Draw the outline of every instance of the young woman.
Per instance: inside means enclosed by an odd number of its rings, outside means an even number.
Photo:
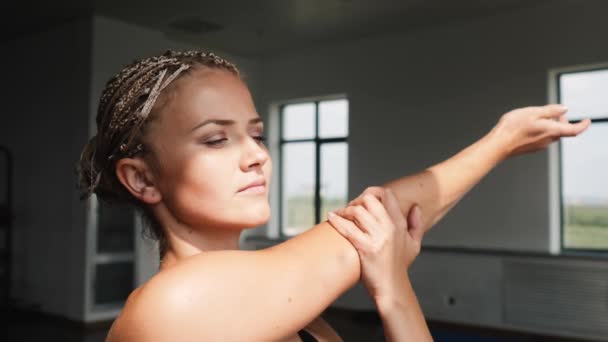
[[[576,136],[590,124],[586,121],[573,125],[565,122],[563,106],[531,107],[508,112],[485,137],[450,159],[412,176],[400,178],[380,188],[370,188],[362,195],[324,222],[286,242],[261,251],[239,251],[238,241],[241,231],[267,222],[270,214],[267,195],[271,172],[271,161],[263,142],[263,127],[248,90],[234,65],[210,53],[169,51],[165,54],[134,62],[109,81],[101,96],[97,118],[98,132],[84,148],[80,164],[81,182],[86,194],[95,193],[101,200],[130,202],[142,211],[149,222],[151,233],[159,240],[161,263],[160,272],[131,294],[121,314],[114,323],[108,336],[108,341],[298,340],[296,333],[305,327],[320,340],[338,339],[337,335],[317,316],[342,293],[362,278],[377,306],[389,339],[427,341],[430,337],[405,270],[418,253],[423,233],[443,216],[463,195],[500,161],[515,154],[540,149],[562,136]]]

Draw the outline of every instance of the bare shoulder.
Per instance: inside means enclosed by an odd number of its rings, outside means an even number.
[[[133,331],[130,325],[133,325],[134,319],[131,312],[132,312],[131,308],[136,304],[133,303],[137,302],[138,294],[142,287],[140,287],[131,292],[121,312],[112,324],[109,330],[108,334],[106,338],[106,342],[125,341],[135,340],[137,338],[131,332]]]
[[[255,340],[281,340],[293,335],[317,317],[349,284],[345,278],[339,287],[339,275],[344,274],[343,265],[338,252],[328,252],[329,258],[323,252],[311,253],[293,242],[292,248],[275,248],[257,251],[218,251],[201,253],[183,260],[171,267],[160,272],[132,294],[110,331],[107,341],[188,341],[213,340],[232,341]],[[353,258],[359,258],[355,251]]]
[[[130,294],[121,312],[112,325],[107,337],[106,342],[121,342],[150,340],[151,335],[155,341],[165,341],[161,336],[171,337],[175,337],[174,333],[169,325],[159,324],[162,320],[166,320],[171,313],[177,314],[181,317],[188,312],[183,309],[178,310],[175,298],[171,296],[171,292],[176,290],[180,287],[172,286],[175,277],[168,277],[162,273],[158,273],[145,283]]]
[[[131,293],[122,311],[113,324],[108,334],[107,342],[124,341],[153,341],[200,340],[229,334],[232,323],[227,317],[233,317],[238,319],[239,315],[234,313],[234,308],[238,306],[238,295],[248,293],[242,290],[244,275],[247,275],[247,268],[251,271],[257,269],[255,259],[261,254],[242,251],[225,251],[205,253],[191,257],[155,275],[143,285]]]
[[[130,294],[121,312],[112,325],[108,334],[106,342],[121,342],[151,340],[159,341],[170,340],[180,339],[178,333],[186,335],[188,331],[176,329],[181,323],[182,327],[188,319],[193,308],[189,308],[187,304],[189,295],[192,291],[195,284],[199,287],[198,296],[201,297],[200,291],[205,282],[192,282],[189,275],[189,267],[177,265],[170,269],[158,273],[145,283]],[[207,272],[199,270],[198,275],[203,275]],[[192,305],[195,301],[193,297]]]

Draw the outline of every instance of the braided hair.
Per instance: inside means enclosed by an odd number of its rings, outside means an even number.
[[[77,168],[78,184],[81,191],[81,200],[94,194],[105,203],[130,203],[140,210],[149,236],[159,242],[159,249],[161,260],[166,250],[166,239],[164,231],[151,212],[122,185],[116,175],[115,166],[118,159],[144,154],[150,151],[143,142],[147,124],[157,117],[164,101],[160,100],[174,81],[192,70],[205,68],[225,70],[241,77],[235,65],[212,53],[196,51],[177,51],[169,50],[162,54],[137,60],[123,68],[119,73],[108,81],[101,95],[96,118],[97,132],[83,148]]]

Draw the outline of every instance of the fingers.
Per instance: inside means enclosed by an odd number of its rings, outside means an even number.
[[[384,222],[384,223],[392,221],[385,207],[378,198],[370,194],[366,194],[366,195],[362,197],[363,206],[367,209],[370,214],[375,218],[377,222]],[[389,193],[384,193],[384,202],[386,202],[387,197]]]
[[[358,205],[350,206],[335,211],[335,213],[343,218],[351,221],[362,230],[365,232],[372,232],[376,231],[378,223],[374,216],[366,209],[362,206]]]
[[[363,245],[365,241],[365,234],[354,223],[335,214],[330,212],[328,215],[328,222],[344,237],[357,249],[360,249]]]
[[[396,197],[392,191],[388,188],[386,189],[384,206],[387,213],[389,217],[395,225],[397,227],[407,227],[409,226],[402,212]]]
[[[560,137],[571,137],[576,136],[583,132],[590,126],[591,122],[589,119],[586,119],[576,123],[569,123],[566,118],[566,121],[560,117],[560,120],[558,121],[549,122],[550,130],[554,132],[553,136]]]
[[[542,118],[550,119],[559,118],[567,112],[567,107],[563,105],[559,104],[552,104],[539,107],[529,107],[536,112],[537,117]]]
[[[384,202],[385,191],[386,189],[382,187],[379,187],[375,186],[373,187],[369,187],[364,190],[359,196],[351,201],[348,205],[351,205],[362,204],[362,198],[366,195],[371,195],[377,198],[380,202]]]
[[[568,119],[565,114],[567,111],[567,107],[559,104],[553,104],[540,107],[532,107],[537,108],[538,112],[537,114],[539,118],[550,119],[558,119],[552,126],[556,136],[567,137],[577,136],[588,128],[591,123],[589,119],[586,119],[574,124],[569,123]]]
[[[407,220],[408,224],[408,231],[412,239],[417,242],[421,244],[424,234],[424,228],[422,218],[422,213],[420,209],[416,204],[410,210],[408,214]]]
[[[389,188],[375,187],[371,187],[362,192],[364,193],[349,203],[349,206],[360,205],[364,206],[378,221],[386,223],[391,222],[398,227],[407,227],[407,222],[401,210],[397,199]]]
[[[386,189],[382,187],[367,187],[363,192],[363,193],[356,198],[349,202],[347,206],[356,206],[358,205],[363,206],[367,209],[378,219],[385,219],[389,216],[385,212],[383,205],[385,201],[386,193]]]
[[[562,136],[574,136],[578,135],[587,129],[591,124],[591,120],[589,119],[585,119],[577,123],[572,124],[568,124],[568,125],[562,133]]]

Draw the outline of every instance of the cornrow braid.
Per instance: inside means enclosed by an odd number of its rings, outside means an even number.
[[[197,51],[181,51],[167,50],[164,54],[137,60],[123,68],[123,70],[109,80],[100,98],[96,121],[98,129],[96,140],[95,158],[89,161],[93,163],[87,168],[90,174],[85,176],[80,182],[84,191],[82,197],[84,198],[95,192],[101,180],[103,172],[119,158],[132,156],[145,150],[141,142],[136,141],[141,133],[142,128],[162,91],[184,72],[194,66],[199,66],[224,69],[241,76],[235,65],[212,53]],[[99,144],[100,138],[106,144]]]
[[[178,51],[168,50],[163,54],[137,60],[126,66],[116,75],[109,79],[100,97],[96,119],[97,134],[91,138],[82,151],[77,169],[82,200],[94,193],[104,202],[127,202],[135,205],[140,210],[153,238],[158,239],[161,259],[166,249],[166,239],[163,229],[146,206],[133,197],[119,181],[114,170],[117,160],[145,153],[147,149],[143,141],[146,123],[151,121],[158,108],[158,99],[163,96],[165,90],[181,76],[196,68],[224,69],[240,78],[240,74],[235,65],[212,53],[197,51]]]

